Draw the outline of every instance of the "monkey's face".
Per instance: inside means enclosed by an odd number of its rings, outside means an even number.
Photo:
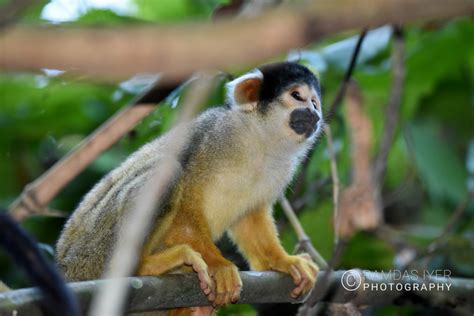
[[[299,64],[287,62],[265,65],[246,74],[234,80],[227,84],[228,94],[228,103],[232,108],[252,114],[259,118],[258,122],[261,133],[270,141],[274,140],[287,142],[290,146],[295,143],[311,142],[319,135],[323,125],[321,103],[319,90],[319,81],[310,70]]]
[[[306,84],[294,84],[284,91],[281,97],[281,104],[289,111],[289,115],[287,119],[288,125],[295,134],[302,135],[305,139],[320,133],[322,124],[322,115],[321,104],[319,96],[313,87],[311,87]]]
[[[261,106],[264,110],[259,112],[265,119],[265,126],[275,138],[281,139],[285,139],[291,143],[295,143],[299,144],[314,141],[321,132],[323,124],[321,103],[319,95],[314,88],[304,83],[299,84],[293,84],[284,89],[276,99],[268,103]]]

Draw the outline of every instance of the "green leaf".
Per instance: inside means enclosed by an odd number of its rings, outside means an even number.
[[[464,165],[449,144],[444,141],[442,132],[439,124],[431,121],[420,121],[415,124],[410,125],[409,132],[411,136],[412,144],[411,148],[415,157],[415,164],[419,175],[423,183],[431,198],[436,201],[441,201],[446,199],[451,202],[456,203],[466,195],[467,173]]]
[[[99,9],[93,9],[86,12],[86,13],[76,20],[74,24],[85,25],[118,25],[126,23],[136,23],[141,22],[140,20],[129,16],[123,16],[118,14],[111,10]]]
[[[167,22],[188,19],[208,18],[219,3],[225,3],[228,1],[182,0],[162,0],[158,1],[140,0],[134,0],[138,8],[138,12],[137,16],[141,19],[162,22]]]
[[[350,239],[343,255],[340,266],[346,268],[350,268],[355,267],[363,269],[376,270],[388,270],[394,266],[394,251],[383,241],[374,236],[363,233],[359,233]]]
[[[472,35],[474,32],[474,22],[460,19],[447,24],[447,26],[435,32],[420,32],[416,30],[409,32],[407,38],[407,46],[411,48],[407,51],[406,72],[406,83],[404,93],[404,105],[402,108],[405,117],[411,117],[416,110],[420,99],[428,95],[433,92],[438,82],[446,79],[460,76],[463,67],[468,64],[474,54],[472,39]]]

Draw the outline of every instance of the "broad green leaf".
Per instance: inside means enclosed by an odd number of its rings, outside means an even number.
[[[456,203],[462,199],[466,193],[466,186],[467,174],[464,165],[448,143],[444,142],[442,131],[438,123],[427,121],[420,121],[408,127],[412,142],[411,147],[415,157],[415,164],[420,177],[427,191],[432,199],[436,201],[441,201],[446,199],[454,203]]]

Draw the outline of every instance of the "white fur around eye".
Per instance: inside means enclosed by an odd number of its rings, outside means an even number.
[[[238,107],[242,104],[238,104],[235,98],[235,89],[238,84],[241,83],[246,80],[251,79],[256,79],[263,80],[263,75],[260,70],[256,69],[253,70],[233,80],[226,84],[225,89],[226,87],[226,104],[227,104],[232,107]]]

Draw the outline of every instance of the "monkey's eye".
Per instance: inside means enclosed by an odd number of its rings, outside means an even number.
[[[299,92],[297,91],[293,91],[291,94],[291,96],[295,99],[299,101],[304,101]]]

